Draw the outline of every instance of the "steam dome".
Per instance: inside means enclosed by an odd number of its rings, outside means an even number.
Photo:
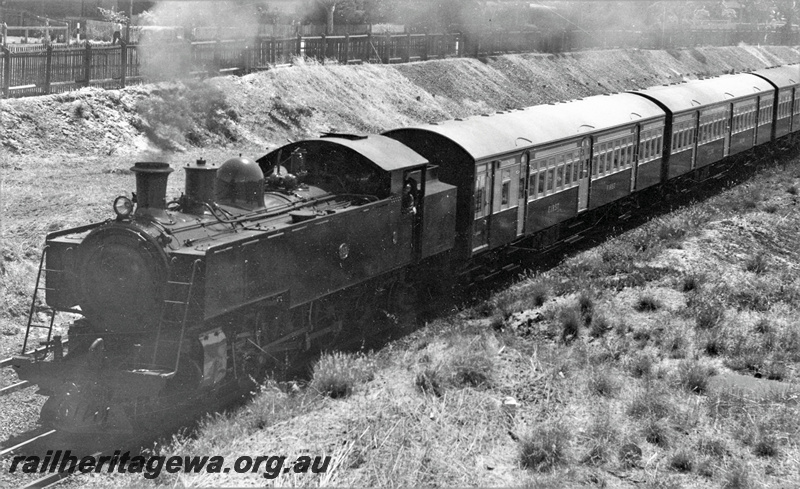
[[[217,172],[216,179],[216,193],[217,203],[252,210],[264,207],[264,175],[258,164],[254,161],[240,156],[228,160],[221,165]]]

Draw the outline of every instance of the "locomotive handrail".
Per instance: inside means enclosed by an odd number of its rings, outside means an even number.
[[[190,300],[191,302],[194,283],[197,271],[198,271],[202,262],[202,261],[198,259],[193,262],[192,273],[189,283],[185,307],[184,307],[180,337],[179,338],[174,372],[177,374],[180,363],[181,351],[187,322],[189,307]]]
[[[48,240],[72,234],[77,234],[82,233],[88,231],[105,224],[111,221],[111,219],[107,219],[107,220],[77,227],[78,228],[71,228],[57,231],[50,233],[46,234],[46,240]]]

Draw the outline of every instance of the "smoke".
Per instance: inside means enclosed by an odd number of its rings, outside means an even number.
[[[179,2],[163,1],[156,4],[145,16],[150,26],[143,27],[139,43],[140,69],[141,75],[151,80],[162,80],[186,77],[193,71],[205,70],[213,60],[213,46],[196,46],[193,52],[190,41],[211,41],[217,39],[252,39],[258,34],[259,20],[265,9],[264,2],[249,0],[229,0],[227,1],[193,1]]]

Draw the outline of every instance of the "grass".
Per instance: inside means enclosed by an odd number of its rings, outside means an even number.
[[[324,353],[314,366],[312,380],[310,384],[311,389],[323,395],[336,399],[348,397],[355,391],[356,387],[366,381],[372,380],[375,368],[371,359],[363,355],[338,352]]]
[[[525,468],[537,472],[548,472],[568,462],[569,458],[569,447],[571,439],[571,430],[561,422],[549,421],[536,426],[525,437],[520,440],[519,449],[520,464]]]
[[[686,450],[679,450],[672,455],[669,460],[669,465],[672,469],[683,473],[687,473],[692,471],[696,464],[692,453]]]
[[[604,397],[615,397],[618,393],[620,389],[619,382],[613,374],[605,370],[595,370],[590,375],[588,381],[588,387],[590,392],[596,395]]]
[[[768,268],[768,262],[766,257],[762,254],[757,254],[748,258],[745,262],[745,269],[750,272],[757,274],[762,274],[766,272]]]
[[[496,368],[497,342],[494,338],[485,336],[453,335],[444,342],[439,342],[428,344],[418,357],[418,365],[414,382],[417,389],[423,393],[441,397],[448,388],[489,388],[494,385]]]
[[[694,360],[684,361],[679,365],[677,372],[677,381],[680,386],[693,393],[702,394],[706,392],[708,385],[708,379],[716,373],[715,369]]]
[[[656,311],[662,307],[661,302],[650,293],[643,293],[637,300],[635,307],[636,310],[640,312],[649,312]]]

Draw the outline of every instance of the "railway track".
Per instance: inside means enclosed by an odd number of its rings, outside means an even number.
[[[12,393],[30,386],[29,381],[20,381],[0,389],[0,397]],[[13,357],[9,357],[0,361],[0,368],[12,366],[11,365],[13,361]],[[44,346],[30,351],[26,354],[36,354],[45,353],[48,348]],[[67,344],[69,340],[63,340],[61,344]]]
[[[53,429],[41,433],[35,434],[12,446],[6,448],[0,451],[0,459],[4,458],[17,452],[37,442],[53,437],[57,431]]]

